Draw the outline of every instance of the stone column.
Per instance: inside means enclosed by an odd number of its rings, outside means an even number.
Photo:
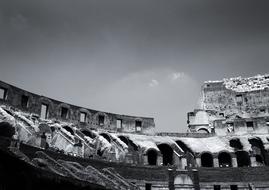
[[[196,159],[196,165],[197,167],[201,167],[201,159],[202,158],[198,157]]]
[[[163,157],[161,153],[158,153],[157,158],[157,165],[161,165],[163,162]]]
[[[213,158],[213,163],[214,167],[219,167],[219,161],[217,157],[215,158]]]
[[[251,168],[252,167],[256,167],[257,166],[256,157],[254,155],[250,155]]]
[[[238,167],[237,160],[237,158],[233,156],[232,157],[232,167]]]
[[[184,157],[181,158],[181,164],[182,162],[181,166],[182,164],[182,169],[185,169],[187,165],[187,159]]]
[[[148,157],[147,154],[143,154],[143,165],[149,165],[148,161]]]

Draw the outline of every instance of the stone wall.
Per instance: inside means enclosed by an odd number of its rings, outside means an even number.
[[[107,130],[111,131],[126,132],[148,134],[154,134],[155,123],[153,118],[130,116],[99,111],[91,109],[80,107],[66,103],[55,100],[50,98],[35,94],[21,89],[11,85],[0,81],[0,103],[8,105],[21,110],[35,114],[46,119],[54,119],[69,122],[81,128],[95,128]]]

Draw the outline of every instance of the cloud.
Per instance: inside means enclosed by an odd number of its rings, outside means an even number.
[[[183,77],[184,77],[184,72],[175,72],[170,75],[169,76],[172,82],[173,81],[178,80],[179,79]]]
[[[159,83],[156,79],[152,79],[150,83],[149,84],[150,87],[155,87],[159,85]]]

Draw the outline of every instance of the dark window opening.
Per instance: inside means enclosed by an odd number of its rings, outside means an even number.
[[[265,113],[266,111],[267,110],[263,108],[261,109],[260,110],[261,113]]]
[[[117,129],[121,129],[122,127],[122,120],[121,119],[117,119],[116,123]]]
[[[99,115],[98,120],[98,124],[100,125],[104,125],[105,118],[104,115]]]
[[[142,121],[137,121],[139,120],[135,121],[135,128],[137,132],[139,132],[143,129],[141,128],[142,126]]]
[[[41,107],[41,118],[43,119],[47,119],[48,115],[48,105],[44,104],[42,104]]]
[[[237,160],[238,167],[246,167],[250,166],[250,160],[248,152],[244,151],[238,151],[236,152],[235,152]]]
[[[27,108],[28,107],[29,97],[25,95],[22,95],[21,100],[21,105],[23,108]]]
[[[219,116],[224,117],[224,113],[219,113]]]
[[[148,160],[148,164],[151,165],[157,165],[157,151],[155,150],[148,150],[147,152]]]
[[[84,112],[80,112],[80,122],[85,123],[86,122],[86,118],[87,114]]]
[[[64,107],[62,107],[61,110],[61,118],[66,119],[68,118],[68,108]]]
[[[243,101],[242,95],[236,95],[236,100],[237,106],[241,106]]]
[[[214,186],[214,190],[220,190],[221,188],[221,186],[219,185],[214,185],[213,188]]]
[[[6,100],[4,99],[6,99],[7,89],[4,88],[0,88],[0,99]]]
[[[248,131],[252,131],[254,129],[254,125],[253,121],[248,121],[246,122],[247,128]]]
[[[148,183],[146,183],[145,186],[145,190],[151,190],[152,186],[152,184]]]
[[[163,165],[165,166],[169,164],[172,165],[173,163],[173,150],[169,145],[165,144],[159,144],[158,147],[162,154],[163,160]]]
[[[230,189],[233,190],[238,190],[238,186],[236,185],[230,185]]]
[[[231,157],[229,153],[223,152],[219,154],[218,158],[219,162],[219,166],[222,167],[230,167],[232,166]]]
[[[204,167],[213,167],[213,158],[212,154],[208,153],[203,153],[201,156],[201,166]]]

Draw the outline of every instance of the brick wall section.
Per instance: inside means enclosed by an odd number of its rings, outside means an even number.
[[[153,118],[132,116],[123,115],[105,112],[95,110],[81,107],[62,102],[46,97],[29,92],[21,89],[9,84],[0,81],[0,88],[4,89],[7,91],[5,100],[0,99],[0,104],[6,104],[15,108],[28,112],[40,115],[41,111],[41,107],[42,103],[49,105],[48,112],[48,119],[54,119],[61,120],[71,122],[78,126],[82,128],[97,128],[114,131],[125,132],[137,132],[135,125],[136,121],[142,121],[141,133],[148,134],[153,134],[155,126],[154,120]],[[62,106],[68,108],[68,119],[63,119],[60,115]],[[23,95],[29,97],[28,106],[27,108],[21,106],[21,100]],[[86,122],[80,122],[80,112],[86,113]],[[104,125],[99,125],[99,115],[104,116]],[[117,123],[116,125],[118,119],[122,120],[122,128],[117,128]]]
[[[243,168],[200,168],[198,169],[200,182],[210,183],[211,182],[262,182],[268,182],[269,180],[269,167],[247,167]]]

